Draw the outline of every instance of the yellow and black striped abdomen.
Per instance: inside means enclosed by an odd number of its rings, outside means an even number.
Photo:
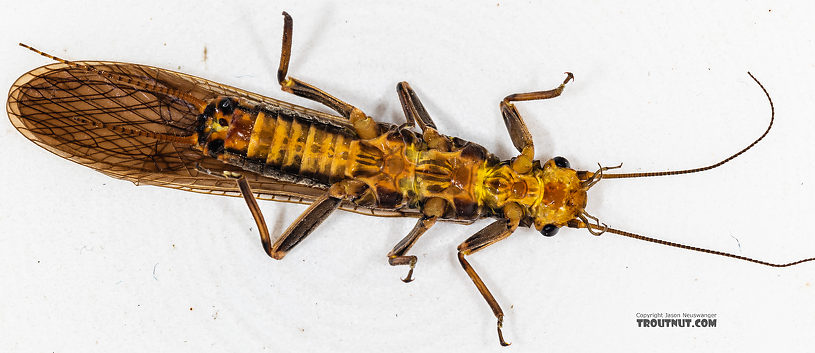
[[[271,168],[281,172],[311,178],[325,184],[329,184],[344,178],[348,159],[348,150],[353,137],[329,126],[279,114],[272,115],[260,110],[255,117],[255,121],[245,155],[247,159],[259,161],[265,163],[265,169]]]
[[[222,98],[215,104],[215,108],[204,112],[202,120],[206,120],[203,129],[199,128],[205,137],[204,152],[216,157],[230,164],[285,181],[309,184],[326,187],[332,183],[345,178],[345,172],[349,163],[349,148],[355,136],[347,131],[337,127],[279,112],[274,112],[261,107],[253,108],[242,107],[228,98]]]

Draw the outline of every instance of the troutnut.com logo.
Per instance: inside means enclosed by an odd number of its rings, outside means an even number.
[[[636,317],[637,327],[692,327],[716,327],[717,323],[717,314],[711,313],[636,313]]]

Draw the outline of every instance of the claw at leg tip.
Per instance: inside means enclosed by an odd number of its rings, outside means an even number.
[[[511,345],[511,343],[506,342],[503,337],[502,330],[502,318],[504,317],[499,317],[497,324],[497,329],[499,340],[500,345],[505,347]]]
[[[406,277],[402,279],[401,280],[405,283],[409,283],[413,281],[414,280],[412,277],[413,272],[413,268],[411,268],[408,273]]]
[[[500,345],[505,347],[511,345],[511,343],[505,341],[502,334],[501,328],[499,326],[498,331],[499,341]]]
[[[565,79],[564,84],[569,82],[570,81],[575,80],[574,76],[572,72],[564,72],[567,76],[566,81]]]

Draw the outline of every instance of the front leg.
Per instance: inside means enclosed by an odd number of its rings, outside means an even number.
[[[529,131],[520,114],[512,102],[517,101],[540,100],[553,98],[559,96],[568,82],[574,78],[572,73],[566,72],[567,76],[563,83],[556,88],[551,90],[526,93],[513,94],[506,97],[501,101],[500,106],[501,111],[504,121],[513,143],[516,148],[521,154],[513,161],[512,165],[513,169],[521,173],[525,173],[531,170],[534,157],[534,151],[533,138]]]
[[[458,258],[461,265],[473,282],[492,310],[497,320],[497,330],[499,339],[499,343],[503,346],[510,345],[503,338],[502,330],[503,318],[504,314],[500,306],[483,281],[466,259],[464,255],[470,255],[510,236],[517,228],[523,213],[521,206],[513,203],[504,207],[505,219],[498,220],[484,228],[466,240],[458,246]]]

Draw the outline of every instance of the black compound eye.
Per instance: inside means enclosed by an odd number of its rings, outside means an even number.
[[[234,111],[235,106],[233,101],[232,100],[228,98],[224,98],[218,103],[218,107],[221,112],[225,115],[231,115]]]
[[[561,168],[568,168],[570,167],[570,163],[569,162],[566,158],[559,156],[555,157],[554,156],[553,160],[556,165],[557,166]]]
[[[228,124],[228,123],[225,118],[220,118],[218,122],[219,125],[223,126],[227,126]]]
[[[540,231],[543,236],[549,237],[553,236],[557,234],[559,230],[559,228],[552,224],[548,224],[543,227],[541,231]]]

